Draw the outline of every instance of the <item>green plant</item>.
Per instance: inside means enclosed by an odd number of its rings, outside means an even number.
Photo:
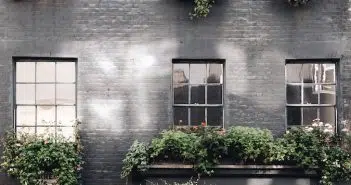
[[[296,7],[307,4],[310,0],[288,0],[288,1],[292,6]]]
[[[309,170],[315,170],[321,175],[321,184],[328,185],[335,181],[349,180],[351,168],[351,156],[340,146],[332,133],[333,127],[329,124],[325,124],[315,119],[311,126],[291,128],[282,138],[274,139],[270,131],[266,129],[251,128],[245,127],[232,127],[227,132],[222,129],[206,127],[205,122],[200,126],[196,126],[178,130],[173,130],[163,131],[159,137],[153,139],[150,145],[141,144],[139,143],[133,144],[126,156],[121,177],[126,177],[135,170],[140,171],[147,170],[148,165],[165,161],[172,162],[192,163],[195,171],[200,174],[211,175],[214,171],[216,165],[221,163],[224,158],[230,158],[233,164],[278,164],[297,165]]]
[[[198,136],[196,140],[195,141],[195,147],[197,151],[196,158],[196,163],[195,168],[199,173],[203,173],[209,175],[210,175],[214,172],[213,169],[215,165],[219,164],[221,159],[227,154],[227,149],[224,134],[222,131],[217,128],[215,128],[200,126],[200,129],[198,129],[197,136]]]
[[[125,159],[123,161],[123,166],[121,174],[121,178],[125,178],[134,170],[141,171],[145,171],[147,170],[147,166],[149,159],[148,149],[146,145],[144,143],[138,142],[137,140],[135,141],[134,141],[127,154],[126,155]]]
[[[195,159],[195,152],[194,154],[195,148],[194,142],[196,139],[196,135],[193,133],[187,133],[180,131],[175,130],[166,131],[162,132],[160,137],[152,140],[150,148],[150,158],[154,160],[176,161],[189,162],[193,163]]]
[[[246,127],[242,127],[233,127],[227,132],[226,139],[227,144],[231,159],[237,163],[246,163],[244,164],[253,163],[267,163],[269,158],[273,141],[273,137],[270,131],[266,129],[250,128]]]
[[[194,0],[194,7],[192,12],[190,13],[190,17],[192,18],[196,18],[207,17],[207,16],[209,13],[212,6],[215,2],[215,0]]]
[[[11,175],[19,179],[20,183],[24,185],[36,185],[43,184],[43,175],[50,174],[57,179],[58,184],[73,185],[77,185],[79,181],[79,173],[82,168],[83,161],[82,158],[82,147],[78,138],[73,142],[69,142],[62,138],[52,138],[46,139],[41,137],[37,137],[29,135],[25,135],[19,138],[17,138],[14,132],[7,132],[3,142],[3,146],[4,150],[2,158],[3,162],[1,164],[2,170]]]

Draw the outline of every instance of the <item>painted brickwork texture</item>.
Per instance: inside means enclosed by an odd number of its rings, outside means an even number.
[[[119,179],[122,158],[134,139],[147,140],[160,131],[172,125],[171,84],[171,62],[173,58],[221,58],[226,60],[225,119],[225,127],[232,125],[245,125],[271,129],[276,134],[284,133],[285,126],[285,74],[284,69],[285,59],[296,58],[341,58],[341,89],[339,118],[351,118],[351,41],[351,15],[349,11],[351,4],[348,0],[312,0],[308,6],[301,8],[292,8],[283,0],[218,0],[209,17],[203,20],[191,21],[188,16],[192,2],[184,0],[23,0],[5,0],[0,3],[0,136],[12,125],[13,70],[12,65],[12,56],[57,57],[78,57],[78,117],[82,122],[82,136],[85,147],[86,161],[83,177],[83,185],[120,185],[125,183]],[[5,175],[0,175],[0,185],[13,184]]]

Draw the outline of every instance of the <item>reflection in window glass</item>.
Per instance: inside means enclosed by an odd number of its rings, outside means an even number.
[[[308,63],[306,61],[299,63],[290,63],[286,64],[286,88],[287,110],[287,122],[288,126],[297,125],[308,125],[312,123],[312,121],[316,119],[328,123],[336,124],[336,73],[335,75],[336,67],[335,63],[330,63],[330,61],[326,61],[326,63],[320,62],[321,63],[316,62]]]
[[[189,83],[189,64],[174,64],[173,67],[173,82],[176,83]]]
[[[206,64],[190,64],[190,77],[191,75],[190,82],[192,84],[202,84],[206,82]]]
[[[48,105],[51,104],[55,104],[55,85],[53,84],[37,84],[36,87],[36,104],[44,104]]]
[[[199,125],[203,122],[207,122],[207,126],[222,126],[223,124],[223,64],[219,63],[214,63],[202,61],[195,61],[192,63],[173,63],[173,89],[174,97],[173,101],[174,105],[173,107],[174,125],[182,126]],[[189,62],[188,60],[180,62]]]
[[[68,132],[63,134],[66,138],[73,133],[71,131],[76,115],[76,62],[44,61],[40,61],[28,59],[24,62],[20,61],[16,61],[15,87],[16,94],[15,101],[15,111],[16,128],[17,134],[26,133],[41,135],[44,137],[57,136],[58,128],[62,128]],[[69,129],[64,128],[69,127]]]

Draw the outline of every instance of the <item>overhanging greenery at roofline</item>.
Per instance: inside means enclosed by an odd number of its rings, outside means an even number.
[[[155,138],[148,144],[135,141],[123,161],[124,166],[121,175],[124,179],[132,173],[144,172],[148,170],[148,166],[153,164],[168,163],[179,163],[192,165],[194,170],[200,175],[210,175],[214,173],[216,165],[225,163],[228,164],[283,165],[295,165],[308,170],[316,170],[320,178],[321,184],[330,185],[334,182],[351,180],[351,157],[341,145],[340,137],[333,135],[330,131],[330,125],[322,123],[317,120],[311,126],[292,129],[282,137],[274,139],[270,131],[266,129],[261,129],[245,127],[232,127],[227,131],[220,129],[198,126],[185,129],[171,130],[163,131],[159,137]]]

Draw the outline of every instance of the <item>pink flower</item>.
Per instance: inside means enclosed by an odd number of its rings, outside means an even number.
[[[206,125],[206,122],[202,122],[201,125],[201,126],[206,127],[207,123]]]

